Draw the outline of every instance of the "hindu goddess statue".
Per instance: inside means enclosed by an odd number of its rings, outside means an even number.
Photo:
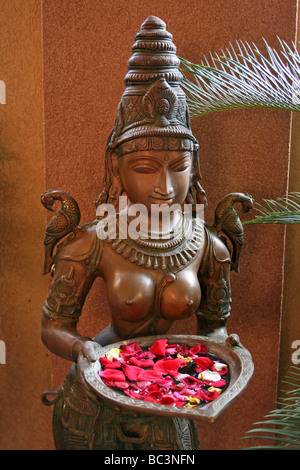
[[[253,202],[249,196],[237,193],[228,195],[217,207],[214,226],[210,227],[200,218],[196,208],[206,205],[206,195],[200,183],[199,146],[191,130],[185,95],[180,86],[183,78],[172,37],[162,20],[151,15],[142,25],[135,39],[125,81],[126,87],[118,107],[115,123],[107,142],[103,187],[97,202],[97,217],[93,222],[80,226],[80,212],[76,201],[64,191],[46,191],[42,196],[42,203],[51,211],[56,200],[61,201],[61,209],[53,216],[46,229],[44,274],[51,272],[52,282],[43,310],[42,325],[42,339],[47,348],[57,355],[73,362],[65,381],[58,391],[54,402],[53,429],[56,447],[62,449],[199,449],[196,427],[192,421],[132,413],[104,402],[91,391],[82,377],[81,364],[83,360],[96,361],[94,344],[105,346],[118,341],[153,335],[163,337],[176,320],[185,320],[195,314],[197,318],[199,335],[227,336],[226,323],[230,310],[230,270],[238,268],[239,255],[243,240],[243,233],[239,218],[233,207],[234,202],[241,201],[244,212],[251,208]],[[78,324],[85,299],[97,276],[104,280],[111,313],[111,323],[93,338],[83,337],[78,330]],[[174,211],[169,218],[167,230],[160,214],[155,230],[128,230],[130,221],[134,219],[132,210],[140,204],[146,209],[150,228],[150,213],[153,206],[167,210],[175,204],[178,209],[186,205],[192,208],[190,218],[179,217],[179,211]],[[116,225],[113,236],[99,236],[110,208],[114,208]],[[231,250],[218,235],[222,231],[231,241]],[[124,201],[125,196],[127,203],[120,211],[120,200]]]

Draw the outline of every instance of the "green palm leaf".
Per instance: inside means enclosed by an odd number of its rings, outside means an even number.
[[[244,221],[242,225],[261,224],[268,224],[272,223],[283,224],[293,224],[300,223],[300,192],[292,192],[286,196],[277,198],[276,200],[267,199],[263,199],[264,205],[257,203],[254,204],[254,210],[256,210],[258,214],[252,220]]]
[[[260,426],[247,432],[243,439],[253,438],[268,441],[269,443],[259,446],[248,447],[243,450],[262,449],[291,450],[300,450],[300,371],[298,367],[292,366],[288,374],[283,382],[289,386],[286,389],[281,391],[282,395],[281,399],[277,403],[277,407],[267,415],[265,420],[253,424]]]
[[[185,75],[182,85],[186,93],[191,117],[195,117],[212,112],[223,110],[254,107],[273,108],[294,111],[300,111],[300,57],[295,45],[289,47],[287,43],[278,39],[281,49],[280,53],[268,45],[265,40],[266,54],[261,53],[257,47],[241,41],[236,42],[237,53],[232,45],[223,52],[221,56],[217,54],[210,54],[210,59],[204,57],[200,64],[194,64],[185,59],[181,58],[182,72],[192,74],[193,80],[189,80]]]

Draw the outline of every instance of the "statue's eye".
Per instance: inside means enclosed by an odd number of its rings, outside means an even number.
[[[189,154],[188,156],[184,156],[184,157],[176,161],[169,165],[169,167],[172,171],[177,172],[183,172],[189,169],[191,164],[190,158]]]
[[[188,169],[189,169],[190,165],[189,161],[188,163],[186,163],[177,167],[176,169],[173,169],[173,171],[178,172],[182,172]]]
[[[134,171],[138,173],[149,174],[155,173],[156,171],[156,169],[148,166],[136,166],[135,168],[134,166]]]

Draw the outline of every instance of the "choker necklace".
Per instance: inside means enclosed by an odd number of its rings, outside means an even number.
[[[199,218],[192,221],[188,221],[185,225],[182,236],[178,238],[172,238],[168,240],[158,240],[152,241],[145,239],[136,239],[115,237],[114,239],[108,238],[107,242],[111,248],[119,255],[130,262],[149,269],[166,271],[171,272],[181,269],[193,261],[202,246],[203,240],[203,222]],[[117,234],[120,230],[119,224],[117,224]]]

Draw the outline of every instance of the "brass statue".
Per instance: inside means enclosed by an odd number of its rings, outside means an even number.
[[[43,396],[44,404],[54,404],[53,426],[56,448],[64,449],[199,449],[199,444],[196,426],[192,420],[153,416],[141,413],[134,413],[104,401],[88,387],[82,373],[84,361],[96,362],[95,345],[105,346],[121,341],[143,336],[165,336],[174,322],[196,315],[198,320],[198,335],[227,339],[226,323],[230,312],[230,269],[238,270],[240,252],[243,242],[243,231],[239,216],[232,206],[237,202],[241,203],[243,212],[249,211],[254,203],[250,196],[238,193],[227,195],[217,208],[214,226],[210,227],[197,215],[197,206],[206,205],[206,195],[200,183],[199,146],[191,130],[188,110],[184,94],[180,86],[182,79],[175,47],[163,21],[151,15],[142,25],[135,39],[125,81],[126,88],[119,104],[114,127],[107,142],[103,188],[96,203],[98,217],[92,222],[80,227],[80,212],[76,201],[68,194],[61,191],[47,191],[41,198],[46,209],[53,210],[54,201],[60,200],[61,208],[46,227],[44,275],[50,271],[53,278],[43,310],[42,327],[42,340],[49,350],[73,363],[64,383],[53,400],[48,400],[46,391]],[[167,207],[188,205],[192,207],[192,217],[185,223],[174,213],[170,219],[168,236],[164,232],[165,228],[160,219],[155,234],[144,233],[134,238],[131,232],[123,237],[124,226],[121,222],[120,198],[127,196],[127,213],[138,203],[149,211],[153,205]],[[81,336],[77,327],[85,299],[98,275],[104,280],[111,312],[111,323],[93,339]],[[108,220],[105,216],[109,207],[116,210],[116,230],[113,237],[100,238],[99,229]]]

